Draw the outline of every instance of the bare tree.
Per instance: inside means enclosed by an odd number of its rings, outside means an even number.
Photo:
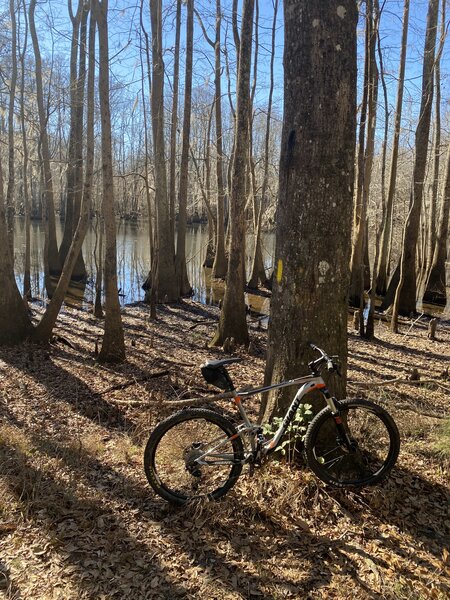
[[[391,325],[393,331],[397,330],[397,318],[399,313],[408,315],[416,311],[417,292],[416,249],[419,230],[428,147],[430,125],[433,99],[433,81],[439,0],[429,0],[425,41],[422,86],[421,104],[418,124],[415,137],[415,154],[412,186],[411,190],[410,207],[403,235],[402,251],[398,267],[400,275],[395,295]]]
[[[99,356],[99,360],[105,362],[124,361],[125,353],[124,334],[120,311],[117,280],[116,233],[116,226],[114,210],[114,199],[111,128],[109,73],[108,22],[108,0],[92,0],[99,34],[99,96],[101,108],[102,173],[103,188],[102,209],[105,227],[104,289],[105,287],[105,328],[102,346]]]
[[[43,191],[45,200],[46,228],[45,260],[48,266],[48,272],[46,275],[46,283],[47,293],[51,296],[54,289],[54,284],[50,278],[59,276],[60,272],[60,263],[59,259],[56,235],[55,210],[54,201],[52,176],[50,164],[50,156],[49,141],[47,127],[47,114],[44,104],[44,96],[42,76],[42,62],[35,24],[35,16],[36,0],[30,0],[29,11],[29,26],[33,45],[35,60],[36,90],[36,98],[38,109],[40,136],[40,150],[42,158],[42,171]]]
[[[193,292],[187,275],[186,254],[187,197],[188,189],[189,153],[191,121],[192,86],[193,48],[193,34],[194,0],[187,0],[186,46],[185,82],[184,93],[184,107],[182,141],[182,147],[180,171],[179,196],[179,211],[176,254],[175,263],[177,282],[180,296],[188,296]]]
[[[174,247],[174,240],[171,234],[170,219],[167,190],[167,180],[165,160],[164,111],[164,67],[162,45],[162,5],[161,0],[150,0],[150,8],[152,35],[152,83],[151,102],[154,160],[155,203],[156,207],[156,239],[154,256],[146,298],[149,302],[153,298],[166,302],[173,302],[179,300],[179,293],[175,274]]]
[[[246,170],[248,162],[250,101],[250,77],[254,0],[243,0],[242,22],[239,49],[239,58],[237,92],[237,100],[232,183],[230,203],[230,250],[224,299],[218,328],[212,341],[212,345],[222,345],[227,338],[234,338],[237,344],[248,344],[248,331],[246,319],[246,310],[244,294],[245,284],[245,221],[244,217],[246,178]]]
[[[396,185],[401,122],[402,114],[406,58],[409,20],[409,12],[410,0],[404,0],[404,4],[400,60],[399,67],[398,83],[392,147],[392,153],[390,166],[389,185],[386,206],[384,212],[378,263],[377,268],[376,290],[381,296],[386,293],[388,277],[388,250],[391,237],[391,231],[394,200]]]

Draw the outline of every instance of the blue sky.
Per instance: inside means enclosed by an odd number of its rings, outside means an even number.
[[[131,96],[138,94],[140,73],[137,33],[139,26],[139,10],[140,2],[123,0],[110,0],[110,53],[113,58],[111,66],[114,79],[128,90]],[[420,100],[421,72],[427,9],[427,0],[411,0],[404,108],[404,126],[407,131],[411,121],[415,120]],[[403,8],[403,0],[385,0],[380,28],[384,58],[385,76],[388,89],[390,107],[392,111],[395,101]],[[36,15],[43,48],[49,53],[53,44],[55,52],[61,54],[68,63],[68,46],[70,27],[65,0],[48,0],[39,4]],[[259,0],[260,10],[259,30],[260,34],[260,49],[256,103],[262,107],[267,103],[270,40],[273,9],[272,0]],[[200,27],[195,23],[194,86],[213,86],[213,50],[204,40]],[[282,111],[283,85],[282,57],[283,51],[283,7],[281,1],[278,13],[276,44],[274,111],[280,115]],[[172,60],[172,48],[174,40],[174,0],[164,0],[165,16],[164,27],[166,52],[165,57],[168,74],[170,75]],[[223,42],[227,30],[232,87],[234,83],[235,66],[231,26],[231,0],[223,0]],[[448,109],[449,86],[450,45],[446,44],[442,60],[442,107],[444,116]],[[215,3],[210,0],[196,0],[196,8],[203,15],[205,24],[212,38],[214,34],[214,19]],[[358,29],[359,58],[363,57],[363,21],[361,18]],[[145,22],[149,32],[148,11],[148,0],[144,1]],[[183,49],[181,63],[181,89],[183,76]],[[359,72],[361,80],[363,64],[359,59]],[[227,88],[225,74],[223,80],[224,94]],[[183,7],[183,19],[187,10]],[[444,117],[443,122],[444,129],[447,124]],[[182,33],[182,47],[185,38]],[[3,5],[7,0],[0,0]]]

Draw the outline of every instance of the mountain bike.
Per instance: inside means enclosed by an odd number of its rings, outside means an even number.
[[[144,456],[144,466],[147,479],[156,493],[171,503],[183,504],[195,498],[205,497],[215,501],[223,496],[233,487],[246,464],[253,467],[262,463],[279,447],[305,396],[314,391],[321,393],[327,405],[309,423],[303,441],[303,455],[308,466],[325,483],[338,488],[356,488],[377,484],[385,478],[396,463],[400,447],[399,431],[393,419],[383,407],[364,399],[352,399],[338,400],[330,394],[321,373],[325,367],[329,373],[340,375],[336,357],[331,357],[315,345],[309,344],[320,356],[308,364],[311,374],[264,387],[237,391],[225,366],[242,360],[238,358],[210,361],[201,366],[201,372],[207,382],[225,391],[220,397],[233,399],[241,417],[238,425],[214,410],[203,408],[189,408],[179,411],[157,425],[147,441]],[[251,396],[290,386],[299,387],[278,429],[270,439],[265,438],[263,425],[250,422],[244,407],[244,401]]]

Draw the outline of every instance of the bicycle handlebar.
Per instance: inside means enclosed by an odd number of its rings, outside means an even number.
[[[312,348],[311,349],[320,353],[321,357],[309,363],[309,367],[313,370],[320,366],[324,363],[326,363],[327,369],[329,373],[336,372],[340,377],[341,375],[338,366],[326,353],[326,352],[313,343],[308,341],[308,345]]]

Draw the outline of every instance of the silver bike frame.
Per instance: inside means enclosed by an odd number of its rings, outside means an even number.
[[[209,448],[203,455],[199,456],[196,460],[199,464],[205,466],[213,464],[229,464],[233,462],[228,458],[230,455],[226,453],[222,454],[215,452],[222,446],[231,440],[236,437],[241,437],[246,434],[251,433],[255,434],[260,430],[260,426],[251,423],[243,406],[242,400],[254,395],[276,389],[298,385],[301,386],[298,390],[279,427],[274,436],[263,445],[262,450],[264,456],[275,449],[294,416],[305,395],[315,390],[319,390],[323,393],[327,403],[333,413],[337,412],[335,399],[329,395],[325,382],[321,376],[308,375],[302,377],[282,382],[277,384],[249,390],[234,391],[233,396],[243,422],[237,429],[237,433],[234,436],[213,440],[214,446]],[[255,435],[251,435],[250,440],[252,452],[256,450]],[[208,457],[214,457],[214,463],[209,463],[204,460]],[[248,462],[250,454],[239,462],[244,463]]]

